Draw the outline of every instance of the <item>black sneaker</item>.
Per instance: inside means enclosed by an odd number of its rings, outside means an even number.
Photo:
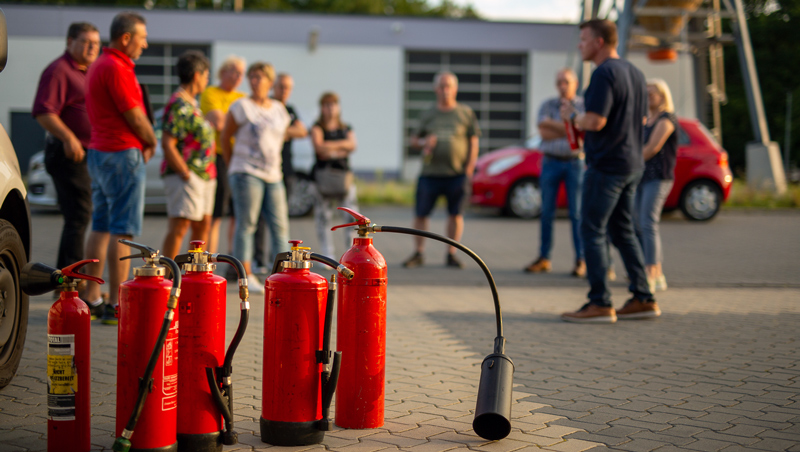
[[[102,305],[103,309],[103,313],[101,319],[101,323],[105,325],[118,325],[118,319],[116,315],[117,310],[116,307],[113,307],[105,303]]]
[[[91,317],[91,320],[95,320],[102,317],[104,313],[105,309],[105,303],[100,303],[94,306],[93,306],[84,300],[84,301],[89,309]]]
[[[452,254],[448,253],[446,261],[446,266],[449,267],[462,269],[464,266],[462,262],[456,258],[454,254]]]
[[[402,264],[404,268],[413,268],[420,267],[424,264],[423,255],[417,252],[413,255]]]

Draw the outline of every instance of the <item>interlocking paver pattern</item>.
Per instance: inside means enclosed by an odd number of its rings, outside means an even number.
[[[491,298],[477,266],[458,272],[433,263],[423,271],[404,270],[397,265],[408,252],[408,239],[377,236],[376,244],[390,263],[386,388],[386,425],[372,430],[333,430],[321,445],[289,449],[293,451],[322,450],[358,452],[397,451],[435,452],[459,449],[493,452],[613,450],[647,451],[694,450],[800,450],[800,352],[798,348],[800,312],[800,243],[779,235],[783,230],[800,231],[800,216],[724,214],[706,226],[667,219],[662,226],[666,242],[675,245],[665,248],[670,289],[657,297],[664,313],[659,320],[598,326],[564,324],[557,319],[560,312],[577,308],[586,294],[586,283],[564,276],[570,268],[567,222],[557,222],[557,270],[551,275],[523,275],[520,271],[535,247],[538,224],[486,217],[471,218],[464,241],[486,259],[498,280],[505,321],[506,351],[516,364],[512,432],[507,439],[491,443],[476,436],[471,427],[481,360],[491,351],[494,332]],[[45,323],[50,296],[32,297],[28,338],[18,377],[0,393],[0,452],[46,450],[44,407]],[[259,441],[263,304],[254,299],[251,325],[234,363],[236,422],[241,444],[225,447],[226,451],[277,449]],[[116,328],[97,324],[92,325],[93,357],[92,415],[93,450],[110,450],[115,426]],[[407,211],[379,210],[369,215],[380,224],[407,224]],[[292,220],[305,241],[314,247],[313,226],[309,220]],[[229,292],[228,337],[232,335],[239,319],[233,291]],[[56,247],[51,244],[48,252],[35,247],[34,259],[50,261]],[[625,300],[624,282],[612,285],[615,303]],[[160,243],[163,227],[146,233],[145,243]],[[751,253],[747,270],[737,267],[742,251]],[[54,221],[34,216],[34,226]],[[434,230],[442,231],[442,218],[433,220]],[[161,217],[148,217],[146,225],[165,220]]]

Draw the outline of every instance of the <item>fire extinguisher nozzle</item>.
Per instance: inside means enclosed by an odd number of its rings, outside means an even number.
[[[234,431],[225,431],[222,436],[222,441],[224,445],[234,445],[238,444],[238,433]]]
[[[129,452],[133,444],[128,439],[120,437],[116,439],[112,447],[112,452]]]

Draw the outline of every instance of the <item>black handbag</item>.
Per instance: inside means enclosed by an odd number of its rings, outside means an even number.
[[[318,191],[324,197],[344,197],[348,192],[353,182],[354,174],[349,170],[327,166],[316,169],[314,175]]]

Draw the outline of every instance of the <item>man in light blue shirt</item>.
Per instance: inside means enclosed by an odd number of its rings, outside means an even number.
[[[543,102],[539,111],[537,123],[542,140],[540,148],[543,154],[542,167],[539,182],[542,199],[540,253],[538,259],[523,270],[530,273],[550,272],[552,268],[550,257],[553,241],[552,236],[553,222],[556,210],[556,201],[560,185],[565,184],[568,199],[569,215],[572,227],[572,236],[575,253],[575,266],[571,274],[577,277],[585,276],[586,269],[580,233],[580,208],[582,184],[585,167],[582,149],[572,149],[567,139],[565,124],[560,115],[561,104],[568,103],[580,112],[584,111],[583,98],[576,95],[578,82],[576,75],[572,69],[566,68],[559,71],[556,78],[556,85],[559,95]]]

